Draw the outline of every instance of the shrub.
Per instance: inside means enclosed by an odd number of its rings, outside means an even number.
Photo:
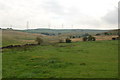
[[[87,37],[83,37],[83,41],[87,41]]]
[[[88,37],[88,41],[92,41],[92,37],[93,38],[90,34]]]
[[[66,43],[71,43],[71,40],[68,38],[66,38]]]
[[[83,37],[83,41],[96,41],[96,38],[90,35],[87,37]]]
[[[96,41],[96,38],[94,37],[92,37],[92,41]]]
[[[38,38],[37,36],[36,41],[38,44],[39,45],[40,45],[44,42],[43,41],[39,36]]]
[[[109,35],[109,33],[107,32],[105,32],[104,35]]]
[[[75,36],[72,37],[75,38]]]
[[[112,38],[112,40],[116,40],[116,38]]]

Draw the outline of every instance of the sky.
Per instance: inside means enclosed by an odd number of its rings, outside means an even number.
[[[31,29],[41,28],[60,29],[117,29],[118,27],[118,4],[119,0],[0,0],[0,27],[3,28],[23,29],[27,29],[27,21],[28,23],[28,28]]]

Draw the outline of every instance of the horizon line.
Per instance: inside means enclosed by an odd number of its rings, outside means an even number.
[[[80,31],[80,28],[37,28],[25,29],[12,28],[8,27],[9,28],[0,28],[1,29],[7,29],[20,30],[31,30],[40,29],[44,29],[57,30],[72,30],[79,29]],[[115,30],[120,28],[111,28],[107,29],[109,28],[105,29],[93,28],[81,28],[81,30]]]

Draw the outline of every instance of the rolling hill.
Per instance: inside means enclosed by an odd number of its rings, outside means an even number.
[[[109,31],[107,30],[102,30],[88,29],[46,29],[40,28],[42,29],[35,29],[23,30],[19,30],[23,32],[36,33],[48,35],[52,36],[50,35],[59,35],[63,34],[61,35],[66,34],[76,35],[75,34],[79,35],[77,34],[82,35],[86,33],[93,34],[105,32]]]
[[[17,31],[11,30],[2,30],[2,46],[13,45],[23,44],[30,43],[35,43],[35,40],[37,36],[45,37],[45,35],[37,34],[29,33]]]
[[[94,35],[98,33],[102,33],[101,34],[105,32],[110,32],[115,34],[118,33],[118,30],[95,30],[83,29],[85,30],[79,29],[37,29],[21,30],[11,30],[3,29],[2,32],[2,36],[1,34],[2,38],[2,46],[13,45],[23,44],[32,43],[36,43],[35,40],[37,36],[39,36],[43,38],[46,44],[46,42],[57,42],[61,39],[66,39],[64,38],[68,37],[72,35],[79,36],[85,35],[83,34],[88,33]]]

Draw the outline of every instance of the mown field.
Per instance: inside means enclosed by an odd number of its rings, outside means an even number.
[[[110,41],[103,41],[87,42],[83,42],[65,43],[60,43],[52,45],[40,46],[36,46],[20,48],[9,49],[5,49],[4,48],[2,57],[3,63],[2,67],[3,69],[3,78],[114,78],[118,77],[118,43],[117,39],[116,41],[108,40]]]

